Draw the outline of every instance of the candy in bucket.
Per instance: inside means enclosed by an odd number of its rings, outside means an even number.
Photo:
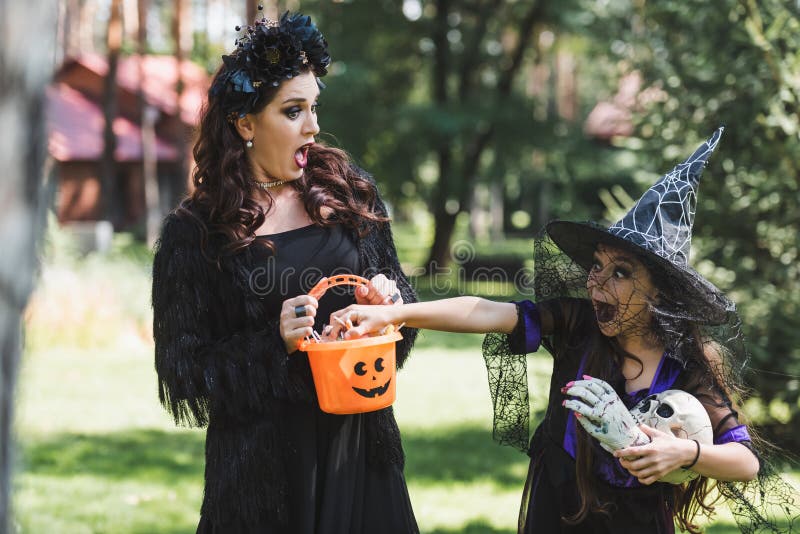
[[[350,340],[321,341],[318,336],[304,340],[299,346],[299,350],[307,352],[320,407],[325,412],[337,414],[363,413],[377,410],[390,406],[396,398],[396,366],[395,343],[403,337],[395,328],[389,328],[386,334]],[[342,275],[323,279],[308,293],[319,300],[330,287],[343,285],[364,286],[370,283],[365,278],[353,275]]]

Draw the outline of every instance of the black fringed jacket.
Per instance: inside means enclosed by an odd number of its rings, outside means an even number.
[[[248,279],[256,266],[250,250],[222,259],[219,268],[205,259],[200,249],[201,234],[195,223],[172,213],[166,219],[155,251],[152,294],[154,314],[155,363],[159,384],[159,398],[180,425],[207,426],[205,488],[202,514],[224,524],[236,517],[278,527],[286,524],[287,474],[283,457],[285,444],[283,424],[287,402],[316,402],[314,392],[296,371],[279,334],[278,314],[271,316],[257,294],[249,288]],[[389,224],[367,223],[370,232],[357,241],[364,277],[380,273],[396,281],[405,303],[417,301],[414,292],[400,267]],[[374,465],[402,464],[404,460],[398,428],[391,407],[366,415],[367,460]],[[403,365],[416,336],[415,329],[403,329],[404,338],[397,345],[398,367]],[[386,215],[384,203],[376,197],[375,212]],[[211,250],[221,244],[210,237]]]

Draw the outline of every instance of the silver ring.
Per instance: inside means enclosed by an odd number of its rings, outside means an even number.
[[[307,315],[306,306],[304,305],[300,305],[302,306],[297,306],[294,308],[295,316],[298,318],[303,317]]]
[[[396,303],[401,297],[401,296],[399,292],[396,292],[390,296],[391,300],[392,303]]]

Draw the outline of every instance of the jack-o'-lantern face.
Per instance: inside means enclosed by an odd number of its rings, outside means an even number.
[[[396,394],[396,367],[395,342],[403,337],[399,333],[395,332],[387,337],[385,336],[340,342],[314,343],[307,347],[308,355],[320,407],[325,412],[338,414],[365,413],[385,408],[394,402]]]
[[[387,371],[384,358],[378,357],[373,360],[369,359],[366,361],[357,361],[352,368],[355,374],[352,378],[353,383],[359,386],[353,385],[352,388],[357,394],[367,398],[379,397],[385,394],[388,389],[391,382],[391,374]]]

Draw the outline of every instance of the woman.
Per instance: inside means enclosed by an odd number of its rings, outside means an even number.
[[[395,307],[354,305],[333,314],[357,325],[345,334],[350,338],[383,328],[387,324],[405,322],[410,326],[458,332],[495,332],[486,338],[484,349],[495,412],[495,438],[527,450],[531,458],[519,521],[519,532],[674,533],[674,523],[695,533],[697,513],[711,513],[711,487],[718,482],[722,493],[732,498],[741,521],[756,520],[757,511],[740,507],[747,505],[740,490],[759,473],[759,465],[748,429],[739,423],[732,401],[740,392],[729,368],[742,347],[727,325],[736,325],[734,306],[720,291],[687,266],[698,179],[721,134],[721,128],[685,162],[656,182],[624,218],[607,229],[594,225],[554,220],[546,228],[547,236],[536,243],[534,283],[539,302],[500,303],[469,297]],[[714,444],[704,445],[643,426],[620,427],[617,432],[628,432],[627,444],[641,444],[609,453],[597,441],[609,433],[609,414],[597,415],[608,406],[586,389],[608,383],[611,395],[624,401],[625,412],[647,396],[671,389],[685,390],[699,399],[713,424]],[[546,415],[528,444],[528,395],[524,354],[536,350],[541,343],[555,358]],[[672,485],[657,481],[674,470],[690,468],[702,476],[686,484]]]
[[[286,14],[278,21],[260,20],[250,27],[214,77],[195,147],[194,192],[166,219],[154,258],[153,285],[155,355],[160,400],[179,423],[207,427],[205,487],[198,532],[368,533],[379,523],[381,532],[400,533],[418,532],[403,475],[403,457],[398,428],[390,408],[370,413],[340,416],[320,412],[306,354],[296,351],[300,340],[324,329],[323,319],[332,311],[353,302],[353,295],[332,290],[320,303],[305,293],[324,276],[345,272],[374,277],[372,286],[359,289],[355,297],[359,303],[388,303],[417,300],[398,263],[385,208],[370,177],[351,164],[344,152],[318,144],[317,101],[323,76],[330,61],[325,40],[307,16]],[[407,329],[396,353],[401,366],[417,332]]]

